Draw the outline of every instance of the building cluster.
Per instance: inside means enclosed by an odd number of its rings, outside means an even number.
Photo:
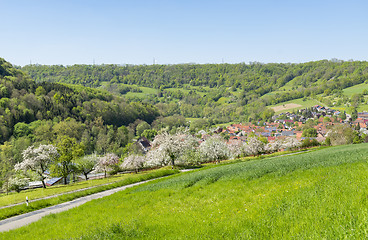
[[[232,124],[226,128],[219,128],[213,133],[220,133],[229,134],[230,136],[229,142],[234,141],[246,141],[248,136],[251,135],[267,138],[268,142],[271,142],[277,139],[288,137],[293,137],[300,141],[304,140],[302,128],[308,119],[318,120],[317,124],[312,127],[316,129],[317,135],[315,138],[318,142],[324,142],[330,129],[335,125],[342,124],[349,124],[356,129],[363,133],[368,134],[367,126],[368,124],[368,112],[359,112],[356,120],[352,121],[346,120],[342,120],[339,116],[342,112],[317,105],[311,108],[299,110],[298,114],[286,112],[278,115],[274,115],[273,122],[266,122],[261,125],[251,124],[253,123],[236,124]]]

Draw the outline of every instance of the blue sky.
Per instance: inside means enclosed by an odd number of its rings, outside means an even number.
[[[0,56],[16,65],[25,65],[30,63],[71,65],[76,64],[110,64],[152,64],[154,57],[158,64],[197,63],[232,63],[256,61],[261,62],[303,62],[335,58],[346,60],[368,60],[368,1],[312,0],[260,0],[248,1],[222,0],[149,1],[139,0],[128,1],[100,0],[65,0],[61,1],[45,0],[0,0],[1,17],[0,32]]]

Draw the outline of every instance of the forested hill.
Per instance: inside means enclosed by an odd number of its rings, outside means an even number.
[[[79,86],[65,85],[57,83],[41,82],[37,83],[31,79],[28,75],[17,69],[0,57],[0,127],[1,131],[0,140],[1,143],[10,139],[16,132],[15,126],[19,123],[30,124],[35,122],[51,120],[55,123],[68,119],[72,119],[77,122],[83,124],[90,124],[100,118],[104,125],[111,125],[117,128],[132,123],[138,119],[151,123],[158,115],[158,110],[151,105],[135,102],[128,102],[105,91],[98,90]]]
[[[341,88],[365,81],[368,77],[368,62],[352,61],[347,62],[336,60],[322,60],[320,61],[295,64],[272,63],[268,64],[254,63],[246,64],[242,63],[238,64],[200,64],[156,65],[78,65],[68,66],[56,65],[52,66],[38,65],[29,65],[21,68],[26,72],[36,81],[59,82],[78,84],[91,87],[100,87],[102,82],[133,84],[160,89],[172,87],[181,87],[185,84],[189,84],[192,86],[207,86],[212,88],[221,86],[230,87],[241,89],[251,95],[261,96],[267,93],[278,89],[291,81],[295,89],[310,89],[318,87],[330,87]]]
[[[334,59],[296,64],[273,63],[265,64],[255,62],[248,64],[188,64],[166,65],[78,65],[68,66],[56,65],[52,66],[40,65],[30,65],[20,68],[26,72],[37,82],[57,82],[81,85],[96,88],[102,88],[119,95],[124,95],[128,100],[138,101],[144,99],[144,101],[156,105],[161,116],[170,116],[177,114],[187,118],[205,118],[211,123],[238,121],[250,121],[269,120],[273,113],[266,106],[273,105],[295,99],[317,99],[321,101],[319,94],[336,94],[340,98],[343,89],[368,81],[368,62],[354,61],[342,61]],[[350,99],[341,99],[346,104]]]

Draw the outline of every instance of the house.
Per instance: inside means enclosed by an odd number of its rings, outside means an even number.
[[[52,178],[46,181],[46,185],[48,186],[52,186],[61,184],[63,183],[62,179],[63,181],[63,177],[55,177],[53,178]]]
[[[29,182],[29,184],[28,188],[32,189],[35,188],[39,188],[43,187],[42,181],[32,181],[34,182]]]
[[[299,141],[302,137],[302,135],[303,131],[294,131],[295,135],[296,133],[296,137]]]
[[[368,119],[368,112],[364,111],[362,112],[358,112],[358,118],[367,119]]]
[[[275,141],[276,137],[267,137],[268,142]]]
[[[213,132],[216,134],[220,134],[219,133],[223,132],[224,129],[220,127],[221,128],[219,128]]]
[[[290,131],[286,130],[287,131],[282,131],[281,134],[281,136],[294,136],[294,134],[295,136],[294,131]]]
[[[147,153],[151,148],[151,144],[149,140],[145,137],[141,137],[137,140],[136,144],[139,146],[143,153]]]

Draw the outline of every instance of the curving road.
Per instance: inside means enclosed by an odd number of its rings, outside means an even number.
[[[7,231],[21,227],[29,224],[33,222],[37,221],[46,215],[50,214],[57,213],[79,206],[91,200],[101,198],[126,189],[134,186],[158,179],[156,178],[145,181],[127,185],[97,193],[83,197],[67,202],[56,205],[38,210],[28,213],[16,216],[0,221],[0,232]]]

